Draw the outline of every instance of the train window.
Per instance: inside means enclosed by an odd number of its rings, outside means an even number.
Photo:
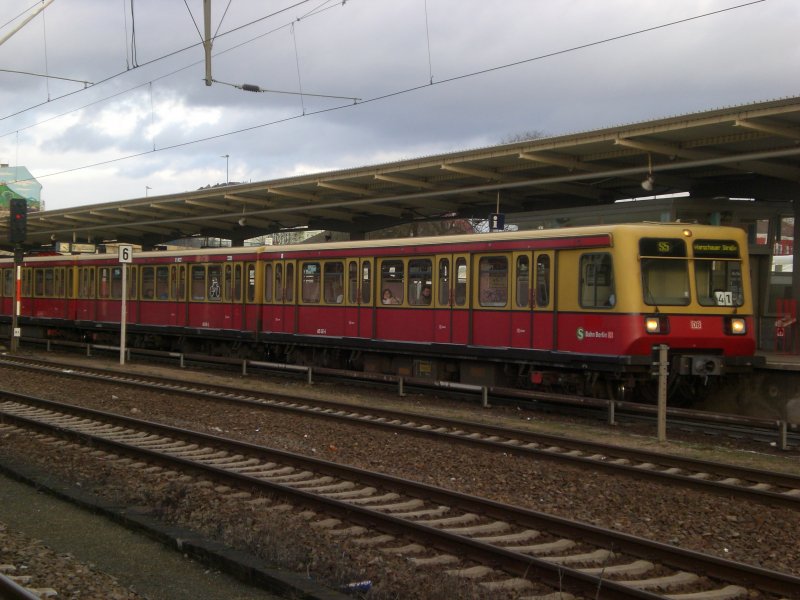
[[[175,265],[170,265],[170,293],[172,298],[177,298],[178,286],[178,273],[177,269]]]
[[[703,306],[741,306],[744,302],[744,294],[742,280],[741,263],[737,260],[696,260],[695,265],[696,286],[699,304]]]
[[[222,288],[222,266],[217,264],[208,265],[207,272],[207,278],[206,282],[207,286],[207,299],[212,302],[221,302],[223,297]]]
[[[508,299],[508,259],[504,256],[489,256],[487,257],[481,257],[479,263],[479,275],[478,292],[479,302],[481,306],[492,307],[501,307],[506,306]]]
[[[233,268],[234,273],[233,276],[233,302],[242,303],[243,293],[243,265],[240,263],[236,263]]]
[[[455,273],[456,279],[454,289],[455,306],[466,306],[468,295],[468,273],[467,260],[463,257],[456,258],[455,269]]]
[[[449,274],[450,268],[450,260],[447,258],[440,258],[438,265],[438,296],[440,305],[449,305],[450,301]]]
[[[55,293],[55,283],[54,281],[55,277],[54,268],[49,268],[45,270],[44,279],[44,292],[45,296],[50,297],[54,297]]]
[[[324,296],[325,302],[329,304],[340,304],[343,302],[344,282],[344,264],[341,262],[326,262],[323,266]]]
[[[609,308],[615,305],[614,281],[612,259],[611,255],[607,253],[582,254],[580,264],[580,305],[585,308]]]
[[[739,247],[737,242],[733,240],[695,240],[692,246],[695,259],[695,276],[698,301],[702,306],[741,306],[744,301],[744,296],[741,266],[739,258]]]
[[[264,303],[271,303],[273,300],[273,287],[274,283],[273,278],[274,271],[280,272],[281,268],[281,265],[277,265],[274,269],[272,264],[270,262],[264,266]],[[276,294],[280,296],[280,289],[276,290]],[[277,281],[280,281],[280,275],[277,275]]]
[[[76,288],[75,284],[76,280],[76,267],[70,266],[67,270],[67,298],[76,298]]]
[[[432,261],[429,259],[411,259],[408,263],[408,298],[409,304],[416,305],[430,305],[432,300]]]
[[[321,271],[319,262],[311,262],[307,263],[302,263],[301,298],[302,302],[307,303],[319,303],[320,299],[320,285]]]
[[[251,303],[255,302],[256,298],[256,265],[253,263],[247,263],[246,267],[247,287],[246,298],[247,302]]]
[[[121,267],[113,267],[110,271],[111,278],[110,287],[110,294],[111,298],[117,300],[121,299],[122,295],[122,271]]]
[[[283,265],[279,263],[275,265],[275,302],[282,302],[284,297],[283,280]]]
[[[24,297],[31,297],[31,268],[21,268],[21,295]]]
[[[362,304],[369,304],[371,301],[371,291],[372,287],[371,280],[371,263],[368,259],[362,262],[361,300]]]
[[[641,258],[641,270],[643,299],[646,304],[654,306],[666,305],[685,306],[690,302],[688,263],[687,259],[677,259]]]
[[[128,298],[130,300],[135,300],[137,297],[137,281],[138,267],[131,265],[127,265],[128,272],[127,276]]]
[[[524,255],[517,257],[516,264],[516,306],[520,308],[528,307],[530,302],[530,288],[529,257]]]
[[[98,278],[99,284],[98,295],[97,297],[101,299],[108,299],[110,296],[110,267],[98,267]]]
[[[290,263],[286,265],[285,274],[284,301],[290,303],[294,302],[294,264]]]
[[[2,295],[6,297],[14,297],[14,276],[13,269],[3,269],[2,274]]]
[[[191,299],[200,301],[205,300],[206,288],[206,271],[204,266],[200,265],[193,265],[190,270],[191,284]],[[143,279],[143,288],[144,286],[144,277]]]
[[[550,279],[551,263],[549,255],[543,254],[537,257],[536,262],[536,284],[535,288],[536,306],[541,308],[549,306],[550,302]]]
[[[146,266],[141,268],[141,281],[142,299],[153,299],[155,296],[155,268],[151,266]]]
[[[380,265],[381,273],[381,304],[402,304],[404,299],[404,264],[402,260],[383,260]]]
[[[61,298],[65,297],[64,271],[64,267],[58,267],[54,269],[54,288],[53,292],[55,297]]]
[[[224,273],[223,294],[223,299],[227,302],[233,302],[240,303],[242,294],[242,265],[238,263],[232,264],[225,264],[223,269]]]
[[[38,297],[42,297],[45,295],[44,288],[44,281],[45,269],[34,269],[34,296]]]
[[[78,297],[82,299],[90,299],[95,298],[95,269],[92,267],[81,267],[79,270],[79,288]]]
[[[169,266],[165,265],[156,267],[156,298],[160,300],[169,300]]]
[[[358,300],[358,265],[357,261],[348,261],[348,304],[356,304]]]
[[[172,265],[173,286],[172,295],[173,300],[182,301],[186,301],[186,265]]]
[[[224,301],[229,302],[233,299],[233,264],[225,264],[223,268],[224,277],[223,278],[223,296]]]

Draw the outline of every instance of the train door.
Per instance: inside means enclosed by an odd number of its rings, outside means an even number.
[[[239,330],[243,329],[245,315],[243,297],[243,264],[238,262],[225,262],[223,269],[223,301],[226,307],[226,312],[224,316],[224,329]]]
[[[96,270],[94,266],[82,266],[78,268],[78,290],[76,318],[82,321],[96,321],[96,293],[97,289],[95,277],[96,277]]]
[[[475,275],[476,287],[472,292],[473,300],[472,323],[472,344],[481,346],[502,347],[511,346],[511,299],[509,295],[513,262],[513,255],[509,253],[492,253],[475,256],[476,277]]]
[[[553,282],[553,251],[543,251],[541,252],[522,252],[514,253],[514,264],[512,292],[513,297],[511,317],[511,346],[519,348],[552,349],[553,341],[553,302],[552,298]]]
[[[170,279],[170,292],[169,323],[174,326],[183,327],[187,325],[187,269],[186,265],[182,263],[170,265],[169,277]]]
[[[533,308],[534,304],[533,295],[533,265],[532,252],[516,252],[513,256],[512,297],[511,328],[511,346],[517,348],[531,348],[533,341],[534,315]]]
[[[345,314],[344,335],[350,337],[372,338],[373,333],[373,268],[371,259],[349,259],[346,266],[347,278],[347,290],[345,306]]]
[[[469,258],[467,254],[450,254],[435,256],[436,263],[435,270],[436,275],[434,313],[434,343],[446,343],[467,344],[471,338],[468,289],[469,275],[468,270]]]
[[[0,314],[5,315],[11,315],[13,310],[15,284],[14,279],[14,272],[13,268],[3,268],[0,272]]]
[[[533,331],[532,347],[536,349],[549,350],[554,348],[554,313],[555,301],[553,295],[554,286],[555,258],[553,251],[534,252],[534,274],[531,304],[533,311],[532,333]]]
[[[265,317],[263,325],[265,331],[279,333],[294,333],[296,328],[296,308],[295,301],[296,287],[295,283],[296,277],[296,261],[290,260],[277,260],[265,264]]]
[[[248,261],[245,265],[244,277],[245,295],[245,315],[243,325],[244,329],[249,332],[258,332],[260,320],[258,311],[260,302],[257,292],[259,285],[257,263]]]

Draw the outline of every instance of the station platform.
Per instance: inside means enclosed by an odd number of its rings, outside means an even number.
[[[783,352],[772,352],[758,351],[756,355],[765,357],[765,365],[762,369],[780,371],[800,371],[800,354]]]

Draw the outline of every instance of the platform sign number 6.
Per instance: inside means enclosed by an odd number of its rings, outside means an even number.
[[[131,245],[119,245],[119,263],[132,263],[132,255],[133,249]]]

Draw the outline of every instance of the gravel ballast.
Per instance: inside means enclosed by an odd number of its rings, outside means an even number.
[[[6,389],[171,424],[378,471],[617,530],[669,544],[800,576],[800,515],[792,511],[681,488],[510,455],[306,417],[187,398],[114,385],[53,377],[0,368]],[[473,584],[448,581],[437,573],[412,569],[404,560],[372,556],[344,540],[332,541],[309,526],[310,519],[272,509],[270,498],[263,505],[220,495],[209,486],[176,483],[155,475],[145,477],[119,465],[88,461],[84,452],[61,452],[59,471],[80,485],[117,502],[150,507],[163,519],[202,530],[207,535],[292,570],[310,573],[333,586],[365,579],[372,581],[371,598],[396,598],[479,597]],[[387,407],[497,423],[575,437],[598,439],[762,468],[800,473],[800,460],[796,452],[780,453],[759,446],[737,449],[734,443],[689,440],[658,445],[649,432],[634,428],[615,428],[507,408],[480,409],[477,405],[413,396],[403,399],[373,391],[324,385],[310,387],[284,380],[270,381],[167,369],[170,374],[195,379],[249,386],[264,390],[294,391],[355,403],[374,403]],[[0,448],[36,465],[51,463],[53,449],[14,436],[1,438]],[[160,368],[129,364],[131,370],[162,372]]]

